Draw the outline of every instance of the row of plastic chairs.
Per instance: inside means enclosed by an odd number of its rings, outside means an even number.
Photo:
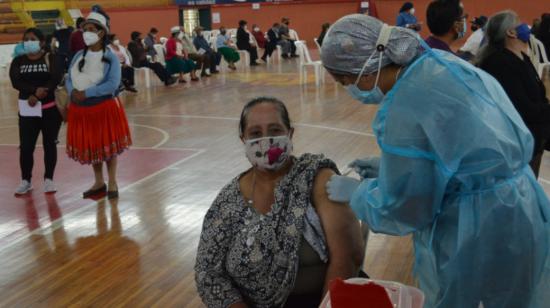
[[[540,78],[542,79],[545,68],[550,68],[550,64],[544,44],[533,36],[531,36],[529,43],[529,47],[530,51],[531,59],[538,73]]]

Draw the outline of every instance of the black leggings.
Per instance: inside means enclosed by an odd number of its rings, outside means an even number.
[[[31,182],[34,160],[33,156],[38,136],[42,130],[45,171],[44,178],[53,179],[55,167],[57,162],[57,140],[62,121],[62,118],[56,106],[48,109],[42,110],[42,117],[27,117],[19,116],[20,159],[20,164],[22,179]]]
[[[129,66],[123,66],[121,69],[122,78],[122,82],[124,86],[133,86],[135,85],[134,68]]]

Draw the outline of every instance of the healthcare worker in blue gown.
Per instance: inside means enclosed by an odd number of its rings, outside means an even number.
[[[533,149],[533,138],[499,83],[491,76],[449,53],[431,49],[411,30],[386,26],[377,19],[363,15],[349,15],[341,19],[329,29],[321,52],[323,64],[336,80],[345,86],[352,97],[364,103],[379,103],[379,109],[372,126],[382,153],[380,157],[357,160],[351,164],[361,176],[361,181],[346,176],[334,176],[327,185],[329,198],[340,203],[349,201],[357,216],[376,232],[394,235],[414,234],[415,274],[426,297],[426,307],[478,308],[482,302],[484,308],[550,307],[550,202],[528,165]]]

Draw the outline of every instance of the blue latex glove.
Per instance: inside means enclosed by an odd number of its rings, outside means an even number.
[[[348,165],[351,168],[363,178],[377,178],[379,173],[380,157],[370,156],[361,159],[357,159],[352,162]]]
[[[331,201],[342,203],[349,203],[353,194],[357,188],[360,184],[360,181],[354,178],[349,177],[345,176],[333,175],[326,185],[328,197]]]

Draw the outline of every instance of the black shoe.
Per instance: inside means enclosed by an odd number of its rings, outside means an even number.
[[[126,90],[133,93],[137,93],[139,91],[132,86],[126,86],[125,89]]]
[[[88,190],[83,193],[83,197],[84,199],[92,197],[96,195],[98,195],[106,192],[107,188],[107,187],[105,184],[99,188],[92,190]]]
[[[259,64],[255,62],[253,62],[249,64],[251,65],[249,66],[258,66]]]
[[[175,84],[177,81],[177,79],[172,77],[169,78],[171,79],[168,79],[165,83],[166,86],[169,86]]]

